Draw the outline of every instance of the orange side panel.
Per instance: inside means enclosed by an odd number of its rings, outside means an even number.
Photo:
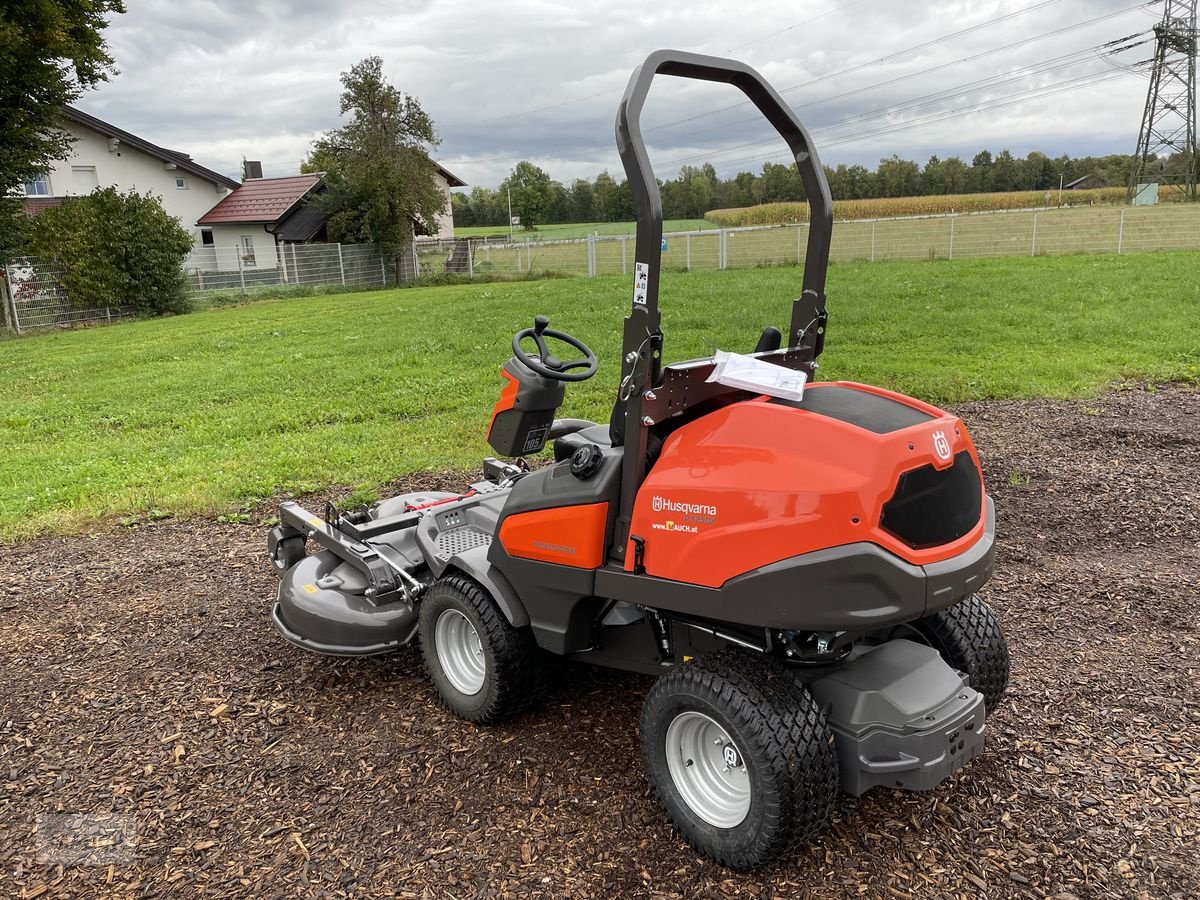
[[[499,373],[508,382],[503,388],[499,399],[494,407],[487,433],[490,437],[492,428],[498,415],[513,408],[515,403],[519,387],[519,382],[514,376],[502,368]]]
[[[928,464],[944,469],[957,453],[967,451],[978,468],[978,456],[962,421],[936,408],[875,388],[840,382],[843,387],[869,391],[928,412],[930,420],[881,434],[829,417],[759,399],[731,404],[679,428],[666,439],[661,454],[638,490],[630,531],[643,539],[645,571],[651,575],[713,588],[756,568],[808,552],[859,542],[873,543],[914,565],[932,564],[960,553],[979,541],[985,525],[982,517],[969,533],[955,541],[924,549],[912,549],[880,527],[881,512],[903,472]],[[625,570],[633,570],[635,555],[632,540],[627,548]],[[981,508],[987,503],[981,485]]]
[[[604,502],[595,504],[558,507],[515,514],[505,518],[499,532],[500,542],[510,556],[581,568],[598,568],[603,562],[604,541],[609,503]]]

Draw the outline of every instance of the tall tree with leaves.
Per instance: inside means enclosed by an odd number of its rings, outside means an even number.
[[[16,245],[18,220],[13,215],[19,204],[8,196],[49,168],[53,161],[67,157],[71,138],[57,126],[59,108],[75,101],[84,92],[117,72],[102,35],[110,15],[124,13],[123,0],[5,0],[0,5],[0,201],[0,256]]]
[[[381,57],[368,57],[341,75],[340,115],[349,117],[348,123],[323,135],[316,143],[303,169],[310,172],[325,171],[327,189],[318,202],[331,214],[329,228],[342,241],[378,243],[395,248],[411,240],[415,226],[429,234],[437,231],[436,217],[445,210],[446,199],[436,180],[436,168],[427,151],[440,143],[431,120],[416,99],[397,90],[383,75]]]
[[[537,166],[527,161],[519,161],[508,177],[500,186],[500,194],[505,195],[511,191],[513,215],[520,218],[520,223],[525,230],[532,230],[537,224],[546,224],[554,198],[553,184],[549,174]]]

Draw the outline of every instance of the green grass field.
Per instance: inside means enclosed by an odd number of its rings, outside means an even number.
[[[541,225],[529,233],[519,227],[513,228],[513,237],[516,242],[575,239],[597,234],[604,236],[634,234],[636,227],[635,222],[596,222],[590,223]],[[714,230],[720,227],[703,219],[664,220],[664,231]],[[504,226],[456,227],[454,231],[457,238],[482,237],[500,235],[507,237],[508,229]]]
[[[509,354],[509,336],[541,312],[594,347],[602,362],[597,378],[569,389],[564,414],[604,420],[611,408],[618,368],[620,321],[630,302],[630,281],[615,277],[423,288],[268,301],[171,318],[6,340],[0,348],[0,539],[77,530],[102,517],[229,512],[280,491],[302,491],[332,484],[371,486],[408,472],[475,466],[488,452],[483,431],[501,384],[496,370]],[[941,403],[977,398],[1086,395],[1122,379],[1200,380],[1200,253],[838,265],[829,270],[831,330],[820,374],[881,384]],[[790,300],[799,290],[799,269],[782,267],[663,275],[663,307],[667,361],[709,354],[715,348],[750,350],[763,325],[785,326]]]

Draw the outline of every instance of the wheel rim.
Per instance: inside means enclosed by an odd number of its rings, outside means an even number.
[[[438,660],[445,675],[455,689],[465,695],[474,695],[482,689],[485,680],[486,668],[481,641],[475,628],[465,615],[454,609],[448,609],[441,613],[435,625],[435,643]]]
[[[677,715],[670,723],[665,738],[668,768],[677,791],[690,809],[710,825],[721,828],[732,828],[741,823],[748,815],[751,799],[750,776],[743,756],[724,728],[707,715],[694,711],[686,711]]]

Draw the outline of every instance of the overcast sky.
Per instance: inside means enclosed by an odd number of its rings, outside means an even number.
[[[1123,68],[1152,56],[1152,43],[1107,57],[1095,47],[1149,29],[1162,5],[1135,7],[1132,0],[982,0],[967,2],[896,0],[804,0],[800,2],[619,0],[575,5],[529,0],[496,3],[420,0],[128,0],[129,13],[115,18],[106,33],[121,74],[80,100],[80,108],[153,142],[188,153],[201,164],[236,177],[243,157],[263,160],[266,176],[294,174],[316,135],[338,124],[339,73],[366,56],[379,55],[395,86],[417,97],[436,124],[442,143],[432,155],[468,183],[495,187],[521,158],[534,161],[563,183],[607,169],[622,178],[612,136],[615,108],[630,73],[647,53],[664,47],[739,58],[758,68],[794,107],[813,135],[823,162],[874,164],[891,153],[924,161],[930,154],[971,156],[982,148],[1078,155],[1134,151],[1147,79]],[[643,124],[659,177],[672,177],[682,165],[711,160],[724,176],[784,159],[785,151],[734,88],[661,78],[652,90]]]

